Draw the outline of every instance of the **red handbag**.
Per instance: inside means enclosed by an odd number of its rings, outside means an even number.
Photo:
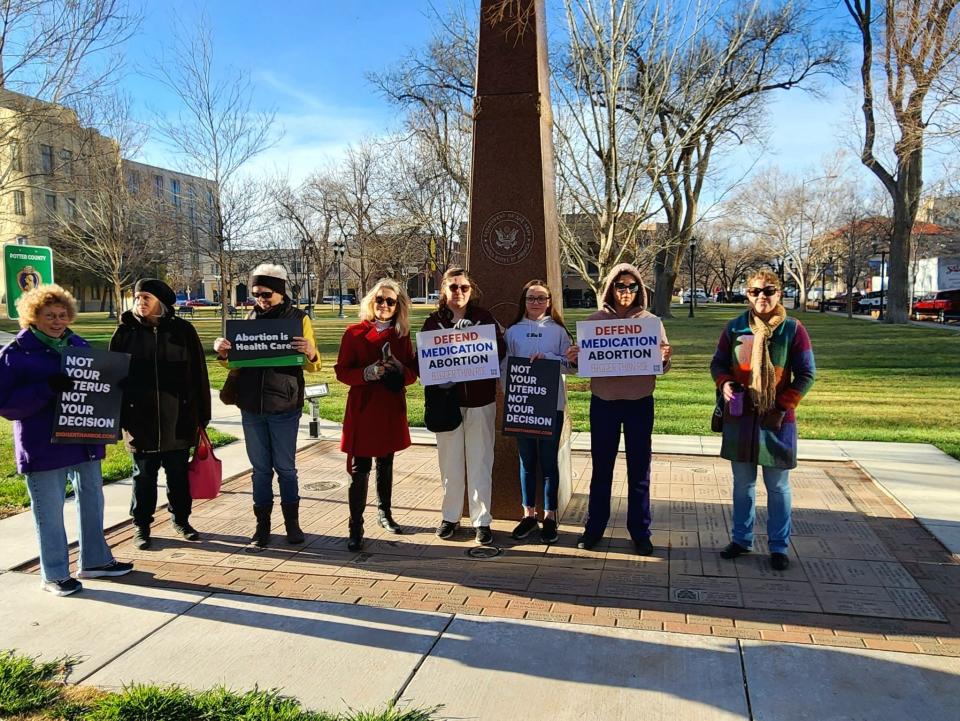
[[[222,463],[214,454],[212,445],[205,431],[202,427],[199,432],[198,442],[188,468],[188,477],[191,499],[213,499],[219,495],[222,481]]]

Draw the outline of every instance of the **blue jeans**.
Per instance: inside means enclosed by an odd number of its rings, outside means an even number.
[[[544,511],[556,512],[558,508],[558,479],[559,475],[558,460],[559,441],[564,415],[562,411],[558,411],[555,426],[556,431],[552,436],[543,438],[522,437],[517,439],[520,464],[520,480],[523,507],[532,508],[536,506],[537,476],[538,456],[544,481]]]
[[[791,524],[792,493],[789,483],[789,470],[763,466],[762,473],[768,496],[768,510],[767,529],[769,552],[774,553],[786,553],[789,543]],[[744,462],[732,462],[732,470],[734,479],[733,494],[733,541],[746,548],[753,548],[756,498],[756,486],[757,464]]]
[[[65,486],[68,480],[73,484],[77,508],[80,546],[79,569],[95,568],[111,563],[113,556],[104,538],[103,527],[104,504],[100,460],[94,460],[71,466],[25,474],[40,551],[41,576],[44,581],[61,581],[70,577],[68,543],[64,523]]]
[[[603,536],[610,516],[613,475],[621,434],[623,428],[627,469],[627,528],[632,540],[638,541],[651,536],[650,487],[651,444],[654,419],[654,400],[652,396],[636,400],[622,400],[606,401],[591,394],[590,412],[592,473],[588,509],[584,534],[597,540]]]
[[[296,443],[302,411],[298,409],[290,412],[275,414],[257,414],[241,410],[246,450],[252,469],[253,502],[255,506],[265,506],[273,503],[274,497],[272,481],[275,469],[282,503],[295,503],[299,501],[297,470],[295,464]]]

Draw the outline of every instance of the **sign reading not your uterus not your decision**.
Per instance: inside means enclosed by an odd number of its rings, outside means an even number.
[[[458,329],[418,332],[416,338],[421,383],[425,386],[436,385],[451,382],[462,382],[500,377],[500,370],[495,325],[487,324]]]
[[[557,421],[557,407],[560,379],[560,361],[539,358],[535,361],[512,356],[507,358],[502,432],[508,436],[542,438],[551,436],[558,432]]]
[[[58,394],[52,439],[53,443],[70,444],[104,444],[116,442],[120,436],[120,417],[122,401],[122,390],[116,385],[129,374],[130,354],[84,348],[65,348],[61,357],[61,369],[73,382],[73,389]]]
[[[226,321],[226,337],[231,343],[228,366],[232,368],[256,367],[300,366],[303,362],[303,355],[293,350],[291,343],[294,337],[302,336],[303,330],[302,320],[293,318],[250,320]]]
[[[660,345],[660,319],[655,317],[641,318],[577,322],[577,340],[580,351],[578,357],[578,375],[582,377],[601,377],[647,375],[659,375],[664,373]]]

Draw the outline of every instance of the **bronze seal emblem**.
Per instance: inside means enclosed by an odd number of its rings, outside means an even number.
[[[484,255],[497,264],[506,266],[514,264],[523,260],[528,256],[532,248],[533,240],[532,226],[529,220],[519,212],[511,211],[501,211],[491,216],[483,226],[480,236],[481,247]]]

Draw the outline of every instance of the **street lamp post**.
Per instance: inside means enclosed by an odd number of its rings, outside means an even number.
[[[873,246],[874,255],[879,252],[881,256],[880,271],[880,303],[878,320],[882,321],[884,318],[884,285],[885,263],[885,257],[888,251],[885,247],[881,248],[878,244],[874,243]]]
[[[689,313],[688,318],[694,318],[695,281],[695,260],[696,238],[691,236],[689,247],[690,269],[690,280]]]
[[[346,250],[346,245],[341,239],[331,245],[337,261],[338,273],[338,289],[339,311],[338,317],[342,319],[346,317],[343,310],[343,298],[342,275],[342,263]]]
[[[826,309],[825,302],[825,278],[827,267],[832,265],[833,261],[832,257],[828,257],[827,261],[822,270],[821,279],[821,295],[819,312],[824,313]]]
[[[307,308],[306,312],[309,318],[313,319],[312,294],[311,289],[310,274],[311,270],[310,263],[310,257],[307,244],[304,242],[304,261],[306,273]]]

